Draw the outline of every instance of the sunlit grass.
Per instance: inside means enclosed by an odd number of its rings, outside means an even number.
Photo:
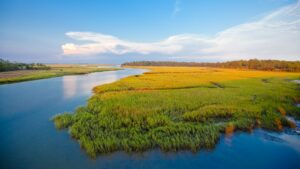
[[[251,71],[228,69],[209,68],[189,67],[137,67],[140,68],[150,69],[151,71],[141,75],[128,77],[112,84],[110,84],[99,86],[94,89],[95,92],[98,93],[109,91],[132,90],[142,90],[165,89],[188,88],[206,86],[216,86],[217,82],[221,82],[233,80],[245,79],[249,78],[272,77],[279,77],[292,76],[299,75],[299,73],[277,72],[257,71]]]
[[[160,148],[165,151],[173,151],[184,149],[195,151],[201,148],[213,148],[218,141],[221,133],[231,133],[238,130],[251,131],[255,126],[270,130],[280,131],[285,127],[293,127],[292,123],[286,119],[286,115],[292,115],[299,118],[300,109],[293,105],[300,97],[299,86],[290,80],[299,78],[300,74],[294,73],[250,71],[223,69],[192,68],[176,67],[146,67],[152,71],[141,75],[128,77],[114,83],[96,87],[94,96],[90,98],[87,105],[76,110],[74,114],[66,113],[53,118],[57,128],[68,128],[71,136],[78,140],[80,144],[90,156],[94,157],[98,154],[122,150],[129,152],[136,151],[144,151],[151,148]]]

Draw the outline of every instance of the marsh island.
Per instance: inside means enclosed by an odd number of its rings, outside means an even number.
[[[299,107],[294,106],[300,99],[299,85],[292,81],[300,77],[300,73],[229,69],[219,68],[196,67],[142,66],[136,67],[150,70],[142,75],[137,75],[124,78],[116,82],[95,87],[93,96],[88,100],[87,105],[79,108],[73,113],[64,113],[56,116],[52,119],[58,129],[67,128],[71,136],[77,140],[81,146],[92,158],[100,154],[122,150],[128,152],[139,152],[154,148],[159,148],[164,151],[173,151],[185,149],[194,151],[214,148],[221,134],[230,134],[236,131],[250,132],[256,128],[262,128],[267,130],[280,131],[285,127],[292,128],[296,125],[286,117],[291,115],[299,119]]]

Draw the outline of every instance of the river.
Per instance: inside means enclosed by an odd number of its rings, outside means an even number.
[[[142,73],[146,70],[132,69],[126,69],[124,70],[92,73],[85,75],[75,75],[10,84],[0,85],[0,169],[59,169],[122,168],[171,168],[175,169],[184,168],[241,168],[245,169],[276,168],[300,168],[300,136],[292,130],[287,130],[281,133],[275,133],[263,131],[258,129],[251,133],[236,133],[230,137],[222,136],[215,149],[211,150],[201,150],[196,153],[185,151],[164,153],[157,149],[141,153],[128,154],[123,152],[118,152],[99,156],[94,160],[89,158],[76,141],[71,138],[67,132],[67,130],[59,131],[55,129],[54,124],[49,120],[55,115],[67,111],[73,112],[79,105],[85,105],[86,101],[92,94],[91,89],[97,85],[113,82],[121,78]]]

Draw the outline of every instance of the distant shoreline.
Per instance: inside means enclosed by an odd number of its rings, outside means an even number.
[[[91,65],[87,65],[87,64],[83,66],[81,65],[69,64],[49,64],[50,68],[49,70],[18,70],[12,71],[0,72],[0,85],[4,84],[8,84],[20,82],[28,81],[58,77],[68,75],[81,75],[96,72],[108,71],[121,70],[121,68],[113,67],[101,67],[104,65],[99,65],[95,64]]]

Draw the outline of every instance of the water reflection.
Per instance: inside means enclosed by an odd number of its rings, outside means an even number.
[[[83,77],[75,76],[66,76],[62,78],[63,88],[64,99],[67,99],[75,97],[81,95],[89,95],[91,92],[92,88],[101,84],[104,84],[113,82],[117,80],[118,79],[117,72],[108,72],[100,75],[100,77],[98,73],[93,74],[83,75]]]
[[[85,80],[85,83],[80,83],[83,85],[80,85],[80,90],[84,91],[84,93],[90,93],[93,87],[104,84],[111,83],[118,80],[118,77],[116,72],[111,72],[109,73],[104,74],[101,76],[97,76],[94,74],[87,75],[85,79],[82,80]]]
[[[287,145],[299,152],[300,152],[300,141],[299,136],[295,135],[292,135],[284,133],[284,134],[279,135],[279,139],[280,138],[286,142],[286,146]]]
[[[231,147],[232,145],[232,140],[233,134],[228,135],[227,133],[224,138],[224,141],[227,146]]]
[[[63,93],[64,99],[67,99],[72,97],[76,94],[77,86],[77,81],[78,77],[76,76],[65,76],[62,78],[63,86]]]
[[[119,79],[128,76],[128,73],[139,74],[146,71],[147,70],[138,70],[126,69],[124,70],[114,71],[100,72],[94,73],[78,76],[65,76],[62,78],[63,94],[64,99],[70,99],[79,96],[86,95],[90,95],[92,91],[93,87],[103,84],[111,83],[118,80]]]

